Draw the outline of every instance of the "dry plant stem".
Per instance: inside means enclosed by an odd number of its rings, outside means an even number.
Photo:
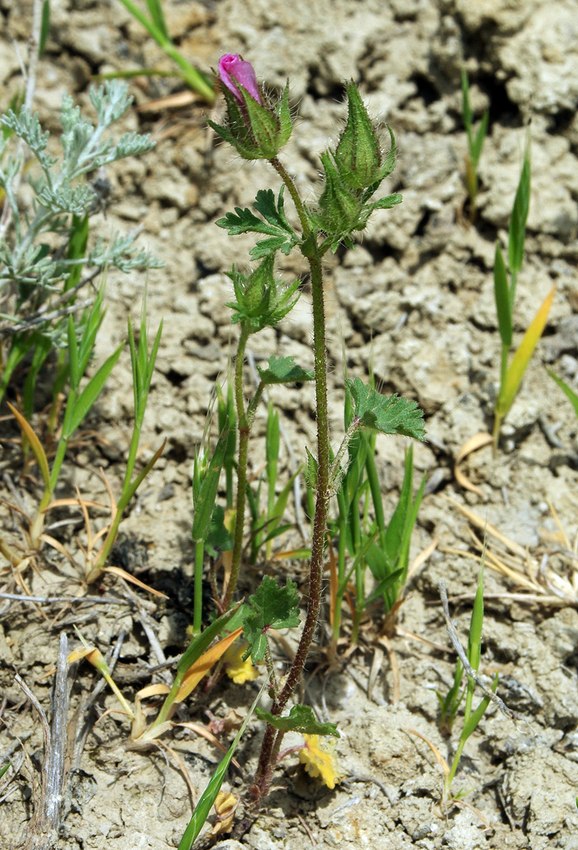
[[[16,679],[39,714],[43,730],[45,754],[44,758],[42,788],[42,802],[30,823],[26,846],[27,850],[51,850],[58,834],[63,793],[67,736],[66,732],[68,708],[67,666],[68,641],[65,633],[61,633],[58,660],[52,699],[52,723],[50,729],[45,713],[35,697],[18,675]]]
[[[246,325],[242,323],[235,364],[235,375],[234,384],[239,440],[236,507],[235,532],[232,560],[231,573],[224,600],[224,610],[229,609],[237,585],[243,548],[244,522],[246,499],[248,449],[250,426],[246,411],[243,390],[243,371],[246,345],[249,335],[249,331]]]
[[[329,496],[329,468],[330,456],[327,393],[327,374],[323,280],[321,259],[322,255],[311,231],[303,205],[293,182],[281,164],[276,160],[271,160],[273,167],[278,171],[293,199],[303,228],[303,242],[302,251],[310,266],[313,308],[314,351],[317,428],[317,468],[316,501],[309,572],[308,597],[306,619],[297,651],[283,687],[271,709],[274,715],[281,714],[300,679],[311,646],[318,620],[321,598],[322,574]],[[268,794],[276,758],[280,749],[283,733],[268,725],[265,732],[254,788],[257,802]]]

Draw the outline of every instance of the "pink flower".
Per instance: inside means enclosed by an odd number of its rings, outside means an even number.
[[[243,103],[243,98],[239,89],[239,85],[243,87],[256,102],[261,103],[261,97],[258,86],[256,75],[251,63],[243,60],[241,56],[237,54],[226,54],[220,58],[218,65],[219,76],[221,81],[232,93],[239,102]]]

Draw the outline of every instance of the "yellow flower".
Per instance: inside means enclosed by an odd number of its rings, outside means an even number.
[[[236,684],[240,684],[257,679],[259,675],[259,671],[252,663],[250,656],[243,662],[242,657],[246,650],[248,644],[232,645],[224,655],[225,666],[227,674]]]
[[[335,757],[333,753],[321,747],[319,735],[312,735],[304,734],[305,746],[300,752],[299,757],[300,762],[305,765],[305,769],[313,778],[320,778],[329,789],[333,789],[337,783],[341,781],[342,777],[338,772]]]

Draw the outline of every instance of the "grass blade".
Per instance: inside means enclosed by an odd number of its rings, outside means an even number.
[[[489,119],[489,113],[487,110],[482,116],[480,125],[474,137],[471,149],[471,157],[475,168],[477,169],[483,146],[487,134]]]
[[[50,4],[49,0],[44,0],[42,7],[41,18],[41,25],[38,49],[38,56],[41,57],[44,52],[47,39],[49,34],[50,22]]]
[[[132,0],[120,0],[127,10],[147,31],[155,41],[162,46],[165,39],[161,30],[157,26],[155,20],[150,20]]]
[[[64,439],[69,439],[82,422],[94,404],[101,392],[107,379],[119,358],[123,347],[123,343],[106,360],[88,383],[77,399],[65,433],[64,427],[62,435]]]
[[[266,682],[259,692],[225,756],[219,764],[214,774],[200,798],[194,810],[192,817],[178,846],[178,850],[191,850],[193,845],[209,815],[211,809],[218,794],[235,751],[256,708],[266,685]]]
[[[547,370],[549,375],[565,394],[572,405],[577,416],[578,416],[578,394],[574,392],[568,384],[551,370]]]
[[[50,474],[48,462],[46,455],[38,437],[24,416],[11,404],[7,401],[7,405],[17,421],[21,430],[26,438],[37,461],[46,491],[51,491],[50,482]]]
[[[496,244],[494,266],[494,291],[499,331],[503,346],[509,349],[512,344],[512,306],[510,300],[510,294],[506,269],[502,252],[498,243]]]
[[[510,220],[508,252],[509,264],[511,274],[516,277],[522,266],[524,252],[525,232],[529,208],[531,185],[531,168],[529,150],[528,148],[525,154],[521,173]]]
[[[525,334],[508,368],[505,380],[501,388],[496,407],[496,414],[503,419],[510,409],[518,391],[525,372],[537,344],[544,331],[556,289],[554,285],[540,307]]]
[[[469,96],[469,79],[466,70],[462,67],[461,74],[462,102],[462,114],[464,126],[468,137],[468,142],[471,155],[472,143],[472,114]]]
[[[158,30],[162,33],[165,38],[169,39],[169,35],[161,3],[159,0],[146,0],[146,4],[151,18]]]
[[[218,489],[221,471],[229,444],[229,431],[222,431],[219,437],[215,451],[212,457],[208,468],[203,476],[199,490],[198,503],[194,505],[194,515],[192,533],[193,541],[206,540],[209,533],[211,519]]]

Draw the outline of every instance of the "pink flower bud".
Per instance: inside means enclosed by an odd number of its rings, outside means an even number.
[[[243,98],[239,90],[239,86],[243,87],[256,102],[261,103],[261,97],[259,91],[256,75],[251,63],[244,61],[240,55],[236,54],[226,54],[220,58],[218,65],[219,76],[221,81],[231,92],[239,102],[243,103]]]

